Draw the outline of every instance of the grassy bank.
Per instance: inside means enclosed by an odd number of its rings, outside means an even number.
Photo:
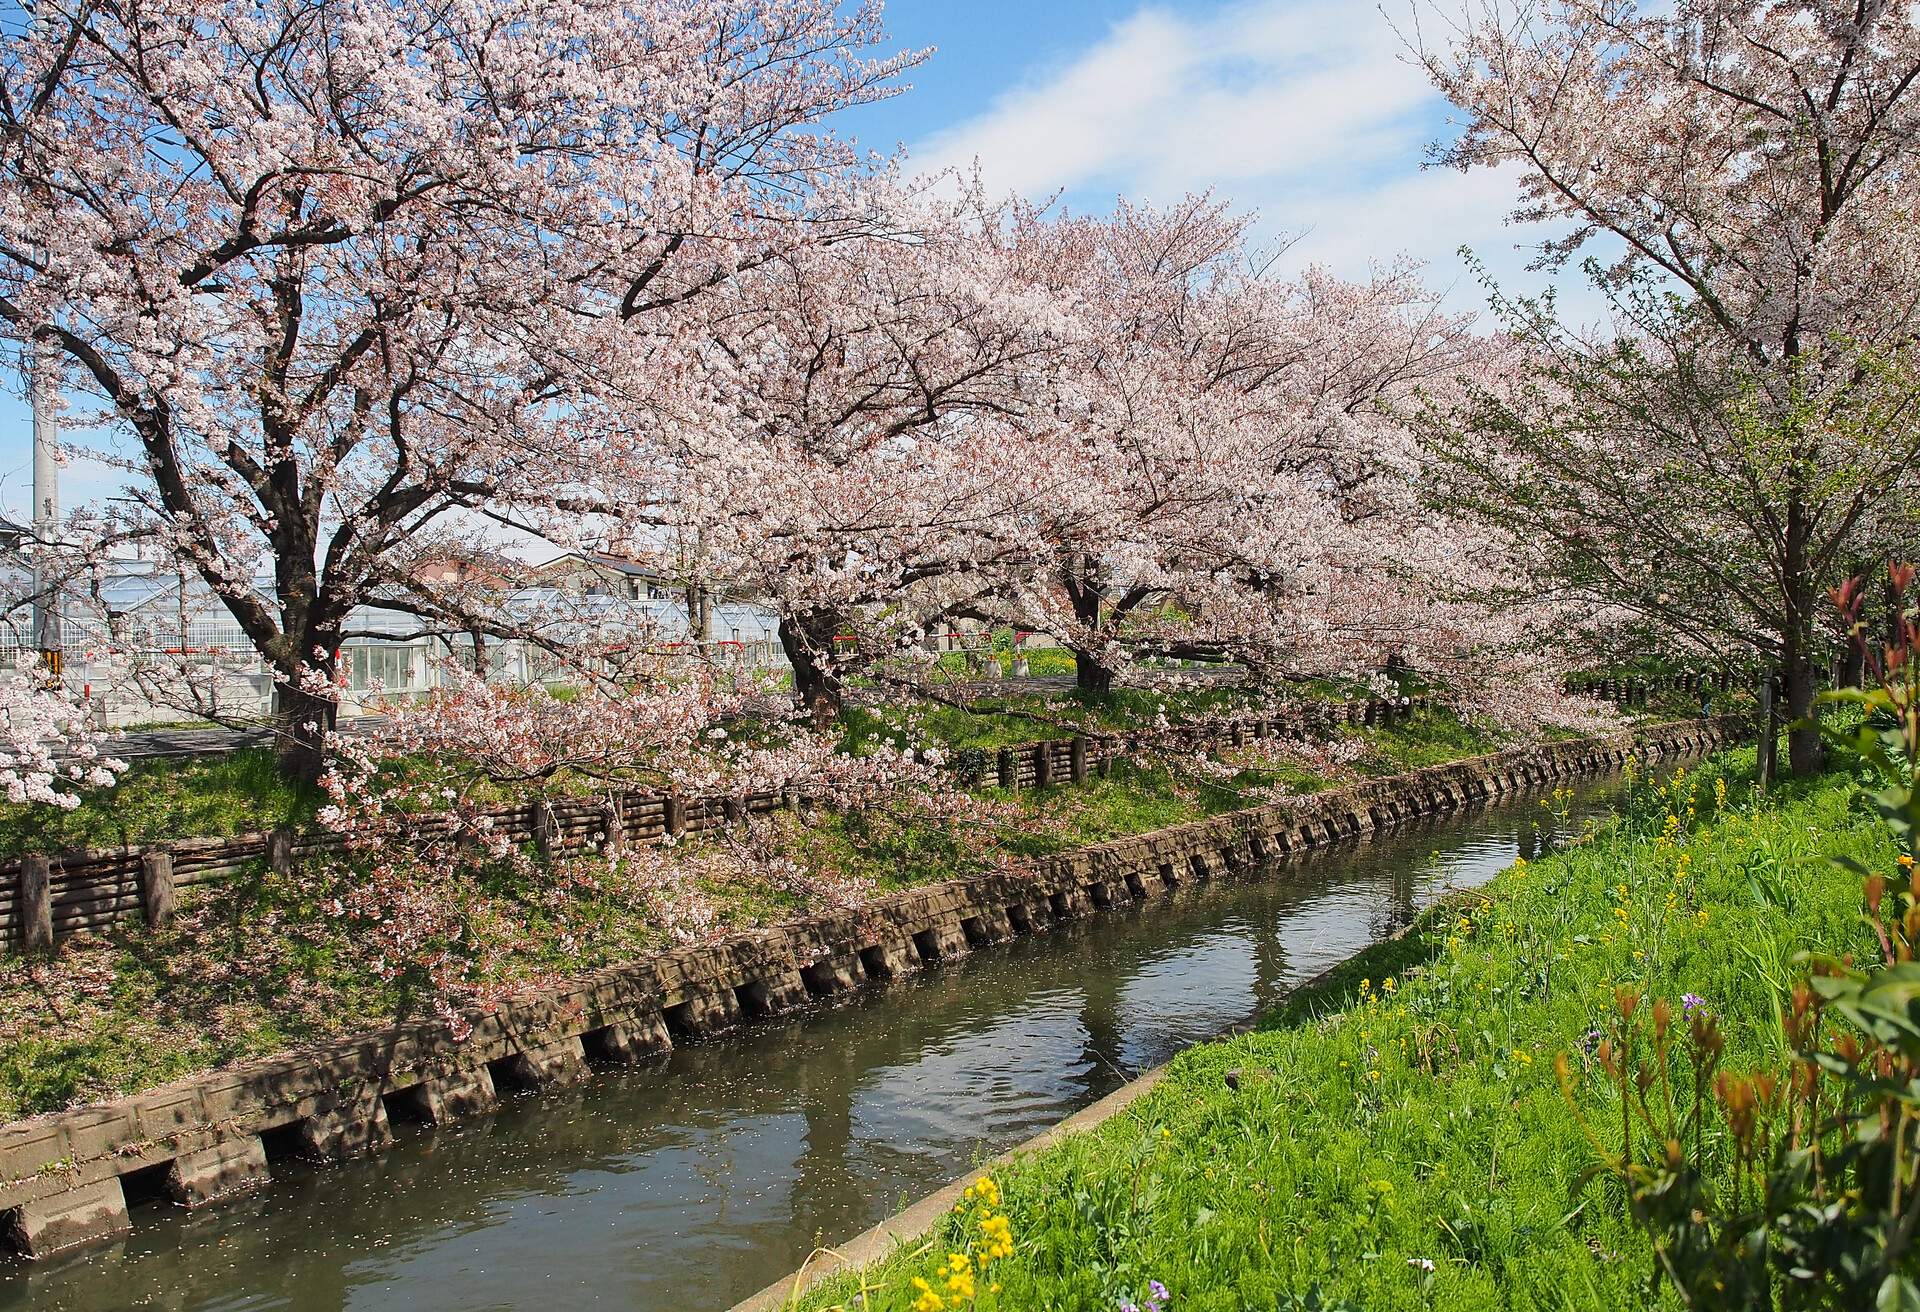
[[[0,857],[31,851],[47,852],[144,844],[185,837],[222,836],[266,830],[282,825],[309,826],[321,801],[318,790],[290,783],[281,775],[271,748],[250,748],[222,755],[188,759],[164,758],[135,762],[112,789],[87,793],[72,811],[40,804],[0,804]]]
[[[1596,1156],[1555,1080],[1555,1054],[1570,1053],[1582,1105],[1598,1124],[1618,1123],[1618,1105],[1587,1054],[1614,1012],[1616,986],[1634,985],[1679,1004],[1690,993],[1720,1017],[1732,1070],[1748,1066],[1783,1043],[1776,1011],[1799,951],[1862,948],[1860,879],[1823,859],[1838,854],[1891,873],[1894,852],[1882,828],[1852,805],[1850,784],[1832,777],[1755,803],[1742,780],[1752,752],[1720,759],[1674,791],[1644,794],[1631,818],[1569,851],[1509,870],[1482,894],[1427,917],[1404,939],[1377,947],[1243,1037],[1198,1048],[1177,1059],[1166,1083],[1111,1122],[996,1176],[1015,1249],[978,1279],[979,1308],[1112,1309],[1146,1302],[1158,1280],[1177,1309],[1613,1309],[1646,1305],[1652,1251],[1625,1218],[1617,1185],[1579,1182]],[[934,1268],[952,1251],[981,1251],[962,1217],[945,1234],[869,1273],[864,1308],[933,1308],[915,1275],[938,1297],[949,1288]],[[858,1287],[846,1278],[806,1299],[805,1307],[849,1304]]]

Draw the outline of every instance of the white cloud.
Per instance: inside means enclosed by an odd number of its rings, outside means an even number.
[[[1454,303],[1477,308],[1482,296],[1455,252],[1470,245],[1506,287],[1538,286],[1523,266],[1546,231],[1505,225],[1515,199],[1512,173],[1423,169],[1428,143],[1447,132],[1446,105],[1431,89],[1386,17],[1371,5],[1344,0],[1250,0],[1206,14],[1184,15],[1143,7],[1065,65],[1036,71],[981,113],[916,145],[909,157],[926,169],[979,164],[989,191],[1014,191],[1037,199],[1062,190],[1081,208],[1104,207],[1117,194],[1161,202],[1209,189],[1241,210],[1257,211],[1266,236],[1300,235],[1285,264],[1321,263],[1351,277],[1402,254],[1427,262],[1434,283],[1455,286]],[[1576,275],[1560,280],[1567,307],[1584,316],[1599,309]]]
[[[1160,135],[1165,108],[1186,93],[1190,71],[1204,56],[1192,43],[1201,34],[1175,18],[1144,9],[1112,30],[1107,38],[1050,79],[1002,98],[988,113],[939,135],[911,155],[928,169],[978,160],[990,168],[990,182],[997,188],[1030,194],[1075,187],[1119,166],[1139,163],[1128,147],[1133,143],[1153,140]]]

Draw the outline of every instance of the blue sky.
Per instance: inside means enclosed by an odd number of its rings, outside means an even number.
[[[905,145],[912,160],[938,166],[979,163],[990,189],[1044,197],[1060,189],[1073,209],[1104,211],[1118,194],[1160,202],[1209,188],[1238,208],[1257,212],[1263,239],[1294,238],[1284,268],[1320,262],[1352,277],[1400,253],[1427,261],[1429,279],[1463,309],[1478,308],[1480,296],[1455,251],[1469,244],[1510,288],[1537,284],[1515,243],[1542,235],[1504,226],[1514,198],[1511,176],[1422,168],[1428,144],[1450,135],[1447,106],[1429,90],[1385,15],[1366,0],[1191,0],[1143,4],[1122,0],[887,0],[887,25],[898,48],[936,46],[935,54],[911,75],[911,91],[845,116],[844,129],[877,151]],[[23,518],[30,499],[30,432],[18,379],[8,377],[0,401],[0,513]],[[112,492],[121,476],[76,461],[65,473],[66,506]],[[1390,0],[1388,12],[1404,17],[1407,0]]]

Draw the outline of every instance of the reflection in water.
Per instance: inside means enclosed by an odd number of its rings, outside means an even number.
[[[276,1163],[276,1183],[260,1197],[189,1218],[153,1204],[136,1209],[134,1234],[120,1243],[41,1265],[0,1266],[0,1309],[326,1309],[723,1308],[795,1267],[817,1243],[841,1241],[987,1156],[1026,1138],[1178,1051],[1272,1005],[1289,987],[1407,922],[1446,885],[1475,885],[1541,844],[1545,810],[1529,803],[1467,819],[1414,826],[1360,845],[1282,863],[1265,882],[1221,881],[974,955],[967,963],[799,1020],[680,1050],[653,1068],[607,1074],[578,1089],[511,1100],[494,1116],[407,1138],[381,1157],[329,1171]],[[1574,805],[1574,826],[1604,801],[1590,791]]]

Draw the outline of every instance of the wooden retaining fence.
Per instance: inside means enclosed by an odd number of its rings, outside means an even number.
[[[1695,695],[1705,692],[1727,695],[1734,687],[1734,674],[1725,670],[1684,672],[1654,677],[1617,677],[1569,679],[1564,688],[1569,693],[1611,702],[1619,706],[1645,706],[1652,694],[1672,691]]]
[[[222,837],[184,838],[151,845],[22,855],[0,864],[0,944],[42,948],[65,936],[141,919],[157,926],[167,923],[177,889],[222,879],[264,863],[284,872],[311,857],[339,854],[345,847],[343,836],[327,831],[278,831]],[[1345,725],[1398,723],[1425,702],[1376,700],[1304,704],[1260,716],[1203,720],[1159,730],[1080,736],[982,752],[956,753],[954,771],[968,782],[1014,788],[1085,782],[1091,774],[1107,775],[1114,761],[1144,752],[1212,754],[1264,738],[1295,738]],[[598,848],[608,842],[645,843],[722,828],[796,804],[805,792],[791,789],[738,796],[675,796],[635,791],[599,798],[546,800],[498,808],[487,813],[494,830],[516,845],[530,845],[546,857]],[[416,830],[427,839],[448,832],[451,822],[429,817]]]

